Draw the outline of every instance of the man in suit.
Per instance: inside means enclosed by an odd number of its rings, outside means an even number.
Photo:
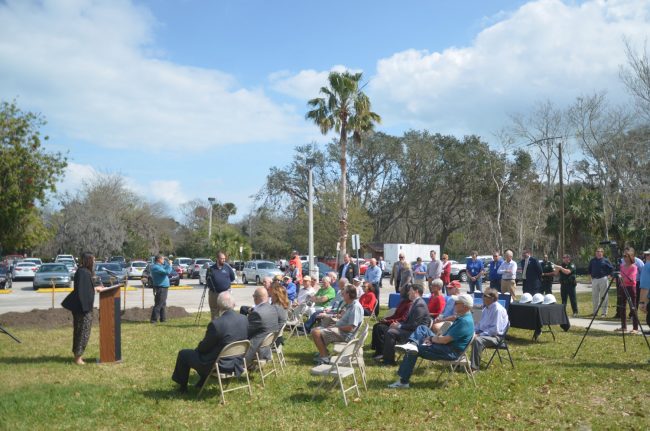
[[[400,323],[396,322],[392,323],[385,336],[383,351],[383,360],[385,365],[395,365],[395,344],[405,342],[414,330],[421,325],[429,326],[430,322],[430,317],[427,304],[422,298],[423,288],[422,284],[411,284],[408,293],[409,298],[412,302],[410,309],[404,322]]]
[[[400,289],[401,273],[402,263],[404,260],[404,254],[400,253],[397,261],[393,265],[390,279],[390,283],[394,286],[396,293],[400,293]]]
[[[258,287],[254,292],[253,297],[255,305],[248,315],[248,338],[251,342],[251,347],[246,355],[247,366],[250,368],[261,343],[268,334],[279,330],[278,323],[279,319],[277,309],[270,304],[267,290],[263,287]],[[270,359],[271,350],[267,348],[266,351],[261,351],[259,356],[265,359]]]
[[[345,278],[348,280],[352,280],[359,275],[359,271],[357,266],[351,259],[349,254],[344,254],[344,262],[339,266],[338,273],[338,279]]]
[[[190,369],[195,369],[200,377],[197,387],[201,386],[209,374],[219,354],[227,344],[237,341],[246,340],[248,324],[246,317],[233,311],[235,304],[229,292],[224,292],[217,297],[218,316],[208,324],[205,336],[196,349],[183,349],[178,354],[172,380],[180,385],[178,390],[186,393]],[[243,369],[243,357],[222,359],[219,364],[219,368],[224,372],[235,372],[239,374]]]
[[[529,293],[533,295],[540,292],[541,288],[541,280],[542,270],[540,262],[535,258],[531,256],[531,252],[528,248],[523,251],[522,259],[520,265],[522,269],[523,289],[523,293]]]

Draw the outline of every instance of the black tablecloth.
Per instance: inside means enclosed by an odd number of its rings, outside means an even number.
[[[508,314],[511,327],[517,328],[535,330],[535,337],[541,333],[542,326],[551,325],[559,325],[564,331],[568,331],[570,327],[570,323],[567,315],[565,306],[561,304],[527,304],[511,303],[508,309]]]

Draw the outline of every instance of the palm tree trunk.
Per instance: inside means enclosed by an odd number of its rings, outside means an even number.
[[[346,194],[347,190],[347,166],[346,162],[347,142],[347,120],[345,117],[342,122],[340,136],[340,144],[341,148],[340,161],[341,176],[340,181],[340,202],[339,225],[339,236],[340,247],[339,260],[338,264],[343,263],[343,256],[347,253],[348,224],[348,219],[347,198]]]

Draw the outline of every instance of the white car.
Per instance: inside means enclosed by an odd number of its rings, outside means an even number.
[[[466,261],[472,257],[468,255],[462,263],[452,260],[448,261],[451,263],[451,270],[450,277],[452,280],[456,279],[462,282],[468,282],[468,277],[466,273]],[[489,263],[492,259],[492,255],[480,255],[476,258],[483,261],[485,265],[489,265]],[[487,275],[487,270],[486,270],[483,277],[485,279]]]
[[[214,262],[210,261],[203,264],[202,264],[199,270],[199,284],[204,285],[208,282],[206,281],[207,275],[207,271],[210,266],[214,265]]]
[[[143,261],[133,261],[127,266],[126,271],[127,269],[127,275],[129,279],[134,278],[141,278],[144,270],[147,265],[147,262]]]
[[[37,271],[42,265],[42,260],[38,258],[24,258],[26,259],[22,259],[21,262],[27,262],[35,264],[37,267]]]
[[[268,277],[272,278],[277,275],[282,275],[282,273],[273,261],[254,260],[245,263],[242,275],[242,284],[246,284],[250,281],[255,281],[256,285],[260,285],[263,278]]]
[[[12,275],[12,280],[24,279],[33,280],[36,272],[38,268],[35,263],[29,262],[24,262],[23,261],[16,263],[13,268]]]
[[[55,263],[56,261],[57,263],[62,260],[71,260],[74,262],[75,260],[73,255],[66,255],[60,254],[62,255],[57,255],[55,259]]]

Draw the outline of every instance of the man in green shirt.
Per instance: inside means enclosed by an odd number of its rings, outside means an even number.
[[[573,312],[573,317],[578,317],[578,311],[576,295],[576,269],[575,264],[572,263],[570,255],[566,254],[562,257],[563,261],[561,265],[554,265],[555,271],[560,276],[561,294],[561,300],[563,305],[567,303],[567,295],[571,303],[571,307]]]

